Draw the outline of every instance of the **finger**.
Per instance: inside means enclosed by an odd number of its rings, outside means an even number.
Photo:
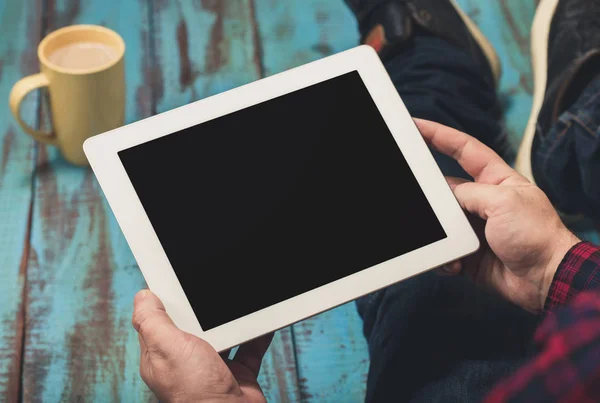
[[[147,349],[156,350],[160,351],[170,346],[170,341],[179,330],[175,325],[168,315],[162,302],[150,290],[142,290],[135,296],[134,303],[134,310],[132,318],[132,322],[133,326],[140,336],[142,341]]]
[[[273,334],[268,334],[244,344],[240,346],[233,360],[249,369],[255,377],[258,377],[263,357],[267,350],[273,338]]]
[[[434,271],[438,276],[443,277],[450,277],[454,276],[454,275],[447,272],[446,273],[445,266],[444,266],[434,269]]]
[[[446,269],[447,272],[451,274],[456,275],[460,274],[462,270],[462,262],[461,260],[457,260],[445,265]]]
[[[463,209],[480,217],[481,219],[486,220],[493,215],[495,208],[501,203],[504,198],[504,189],[497,186],[471,182],[466,182],[455,185],[452,189],[457,200]]]
[[[456,276],[461,274],[462,268],[462,261],[458,260],[446,264],[436,269],[436,271],[439,275],[446,276]]]
[[[497,186],[472,182],[462,178],[450,177],[445,178],[463,209],[484,219],[487,220],[492,206],[495,205],[493,197],[498,197],[499,189],[495,189]],[[488,191],[483,190],[488,189]]]
[[[456,160],[466,172],[478,182],[492,184],[500,184],[511,178],[522,181],[526,180],[510,167],[501,157],[488,147],[475,138],[457,130],[448,127],[434,122],[418,119],[414,120],[425,141],[440,152],[449,156]]]
[[[448,184],[450,185],[451,189],[454,189],[457,185],[465,183],[471,181],[466,180],[466,179],[448,176],[445,177],[445,178]]]

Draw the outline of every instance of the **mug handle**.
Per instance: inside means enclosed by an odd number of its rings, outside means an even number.
[[[43,131],[35,129],[25,123],[22,119],[20,113],[20,107],[23,100],[28,93],[36,89],[49,86],[49,81],[43,73],[39,73],[22,78],[14,85],[9,96],[9,103],[12,113],[22,129],[36,140],[43,143],[54,145],[58,145],[58,141],[56,135],[52,132]]]

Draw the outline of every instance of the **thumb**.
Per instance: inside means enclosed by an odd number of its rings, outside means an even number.
[[[168,315],[164,306],[158,297],[148,290],[142,290],[135,295],[134,304],[134,309],[132,319],[133,326],[149,350],[164,350],[171,344],[173,337],[179,330]]]
[[[501,189],[496,185],[484,184],[465,181],[455,178],[446,178],[456,198],[463,209],[478,216],[483,220],[487,220],[494,207],[498,205],[498,201],[503,197]]]

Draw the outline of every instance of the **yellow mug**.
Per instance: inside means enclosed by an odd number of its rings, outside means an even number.
[[[77,165],[88,165],[82,146],[87,138],[123,125],[125,115],[124,40],[115,32],[102,26],[86,25],[75,25],[60,29],[51,33],[42,40],[38,48],[38,56],[42,72],[23,78],[15,84],[10,94],[9,102],[12,113],[24,131],[38,141],[58,146],[66,160]],[[30,92],[41,87],[48,87],[53,130],[49,132],[34,129],[23,121],[20,114],[20,105],[25,96]]]

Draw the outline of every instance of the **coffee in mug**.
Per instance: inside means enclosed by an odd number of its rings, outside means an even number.
[[[14,116],[25,132],[38,141],[59,147],[65,159],[77,165],[88,165],[87,160],[83,151],[83,144],[86,139],[97,134],[116,128],[124,124],[125,106],[124,60],[125,45],[123,39],[115,32],[102,26],[86,25],[76,25],[57,30],[44,38],[37,49],[41,67],[41,73],[24,78],[15,84],[10,95],[10,106]],[[48,87],[53,128],[51,132],[44,132],[28,126],[22,119],[20,113],[20,105],[25,96],[31,91],[43,87]]]
[[[82,70],[90,69],[106,65],[117,58],[117,52],[110,46],[95,42],[77,42],[60,47],[48,55],[48,60],[52,63],[65,69]]]

